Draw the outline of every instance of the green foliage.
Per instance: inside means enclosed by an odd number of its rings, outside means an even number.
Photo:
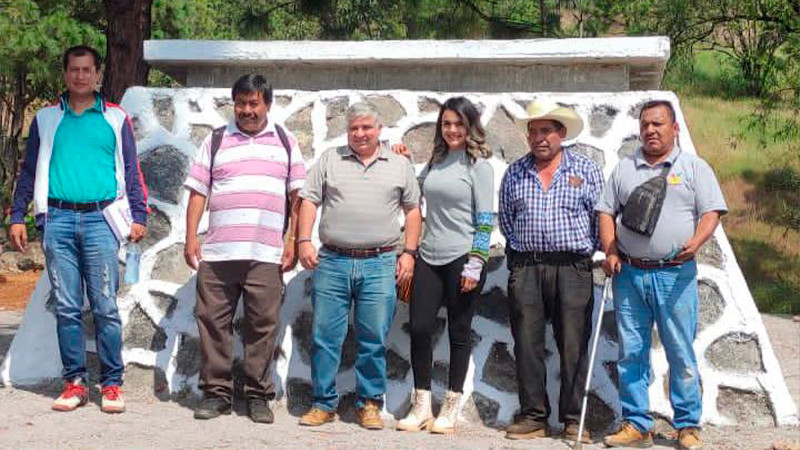
[[[310,39],[335,39],[339,40],[388,39],[501,38],[559,35],[561,0],[540,0],[536,2],[521,0],[235,0],[224,2],[213,0],[199,0],[195,2],[187,0],[153,0],[153,36],[157,38]]]
[[[735,61],[727,55],[715,52],[706,51],[696,53],[687,57],[680,57],[675,59],[666,72],[662,84],[665,89],[677,91],[680,95],[694,96],[698,95],[731,99],[747,96],[747,86]]]
[[[177,88],[181,87],[180,83],[167,74],[157,69],[152,69],[152,67],[148,73],[148,78],[147,85],[154,87],[162,87]]]
[[[8,205],[16,173],[17,162],[22,156],[18,145],[22,132],[26,110],[33,101],[53,101],[61,90],[61,55],[65,48],[79,43],[104,48],[105,37],[96,27],[74,18],[68,6],[78,2],[68,2],[64,5],[54,2],[38,2],[31,0],[8,0],[0,4],[0,58],[0,206]]]
[[[788,41],[799,32],[798,19],[800,5],[794,0],[693,0],[679,1],[633,0],[625,4],[620,11],[624,17],[628,34],[661,34],[670,36],[673,54],[671,64],[690,57],[698,51],[708,50],[726,55],[736,64],[745,84],[745,90],[748,95],[759,97],[778,82],[777,78],[787,61],[783,56]]]
[[[151,33],[151,39],[235,39],[239,36],[233,25],[231,16],[227,15],[229,2],[214,0],[153,0],[151,11],[152,28]]]
[[[487,22],[475,11],[467,7],[462,7],[459,3],[440,0],[427,1],[419,0],[406,0],[403,4],[401,21],[405,24],[405,38],[412,39],[427,39],[484,38],[488,32]]]
[[[563,29],[564,35],[579,37],[593,37],[600,36],[608,32],[612,26],[617,24],[621,11],[621,3],[616,0],[566,0],[565,5],[566,11],[563,11],[569,24]]]

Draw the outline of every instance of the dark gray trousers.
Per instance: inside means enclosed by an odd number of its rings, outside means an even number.
[[[510,273],[508,285],[511,330],[515,343],[514,347],[521,414],[545,423],[550,413],[550,406],[546,390],[545,341],[545,328],[547,321],[551,321],[560,358],[560,378],[559,421],[563,423],[579,421],[588,363],[587,349],[591,332],[593,297],[591,262],[589,257],[564,253],[551,253],[539,254],[510,252],[508,262]]]

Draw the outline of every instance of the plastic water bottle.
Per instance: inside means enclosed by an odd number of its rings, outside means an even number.
[[[126,284],[134,284],[139,282],[139,265],[142,252],[140,246],[136,243],[130,242],[126,244],[126,266],[124,280]]]

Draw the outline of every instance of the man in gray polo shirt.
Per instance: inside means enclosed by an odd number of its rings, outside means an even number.
[[[653,418],[649,414],[649,386],[651,330],[655,322],[669,362],[669,382],[674,426],[679,432],[679,449],[698,449],[702,447],[699,431],[702,404],[700,378],[693,348],[697,325],[697,270],[694,257],[700,247],[712,234],[727,208],[718,183],[710,166],[695,155],[683,151],[674,143],[679,132],[674,109],[669,101],[646,102],[640,113],[640,137],[643,144],[636,154],[619,162],[607,184],[602,198],[596,206],[599,216],[600,238],[606,257],[603,270],[613,278],[613,294],[620,348],[619,373],[619,392],[624,422],[618,432],[603,439],[606,446],[652,447]],[[661,212],[651,237],[638,233],[617,221],[634,188],[659,175],[668,165],[666,194]]]
[[[300,195],[303,199],[299,215],[298,245],[300,262],[307,269],[314,269],[312,299],[314,314],[312,330],[312,362],[313,406],[300,420],[300,425],[317,426],[334,420],[339,397],[335,385],[343,342],[346,336],[350,303],[354,303],[355,333],[358,348],[355,362],[358,423],[366,429],[382,429],[383,424],[380,414],[386,383],[385,341],[392,321],[396,297],[395,282],[404,283],[412,276],[421,226],[421,217],[418,205],[420,194],[413,167],[405,157],[395,154],[379,141],[381,126],[377,113],[368,103],[355,103],[346,112],[348,146],[326,151],[309,173]],[[319,205],[323,207],[318,233],[323,246],[318,255],[310,239]],[[405,236],[403,253],[398,257],[395,250],[400,240],[399,212],[405,211]]]

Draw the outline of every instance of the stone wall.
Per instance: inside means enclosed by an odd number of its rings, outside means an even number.
[[[159,397],[178,399],[198,393],[198,336],[193,313],[196,275],[183,263],[182,250],[187,195],[181,185],[197,147],[211,130],[232,118],[232,103],[227,89],[133,89],[128,91],[122,103],[132,117],[143,170],[151,191],[153,208],[141,266],[141,283],[121,288],[119,300],[124,327],[126,375],[132,383],[147,383]],[[703,421],[715,424],[797,424],[798,417],[756,307],[721,226],[699,254],[700,326],[695,346],[703,382]],[[295,132],[309,165],[325,150],[346,143],[343,113],[349,104],[362,99],[377,105],[385,125],[382,138],[408,143],[417,162],[425,162],[431,151],[434,126],[439,106],[450,95],[432,92],[339,90],[318,92],[277,91],[270,117]],[[568,94],[468,94],[482,112],[482,120],[488,131],[497,185],[507,165],[526,152],[525,136],[512,119],[523,114],[525,104],[536,97],[548,97],[577,109],[587,125],[576,141],[579,149],[596,160],[608,175],[618,160],[636,149],[638,105],[654,97],[678,101],[672,93],[648,92]],[[463,418],[498,427],[509,422],[518,407],[512,339],[508,325],[506,293],[507,271],[502,253],[503,237],[495,230],[488,276],[473,323],[473,354],[465,387]],[[282,327],[275,359],[279,397],[292,413],[300,413],[309,405],[311,395],[309,356],[311,317],[309,271],[297,270],[286,275],[287,295],[281,315]],[[5,383],[28,384],[59,376],[60,369],[48,280],[41,278],[0,375]],[[606,430],[619,416],[616,362],[618,349],[612,301],[607,301],[589,405],[589,426],[596,431]],[[390,333],[388,349],[389,381],[386,409],[397,416],[406,413],[413,379],[410,368],[407,306],[399,304]],[[652,410],[663,418],[672,415],[666,390],[668,368],[663,348],[655,335],[652,351],[653,367],[650,390]],[[355,348],[351,329],[346,340],[338,382],[344,414],[352,414]],[[434,338],[434,396],[441,400],[447,377],[448,342],[443,311]],[[558,355],[549,329],[547,362],[553,417],[557,417]],[[594,275],[596,301],[610,293],[603,272],[596,268]],[[696,152],[679,109],[680,137],[685,151]],[[87,328],[90,351],[95,351],[90,319]],[[238,318],[233,328],[241,329]]]

